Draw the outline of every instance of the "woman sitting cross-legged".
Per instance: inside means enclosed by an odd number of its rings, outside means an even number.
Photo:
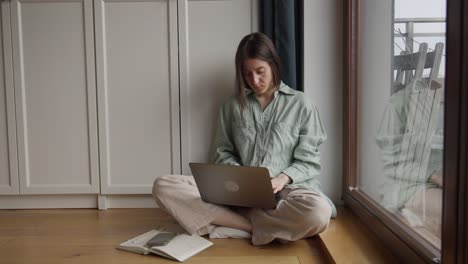
[[[329,199],[321,192],[317,178],[321,171],[319,145],[327,138],[316,107],[309,103],[302,92],[295,91],[280,81],[280,60],[270,39],[262,33],[253,33],[244,37],[239,44],[235,57],[236,73],[236,94],[224,103],[221,109],[215,143],[213,162],[218,164],[267,167],[270,173],[272,187],[277,196],[278,201],[276,209],[241,208],[217,205],[202,201],[192,176],[170,175],[158,177],[154,183],[153,195],[157,204],[175,218],[188,233],[202,235],[209,234],[211,238],[230,237],[251,237],[253,245],[264,245],[274,240],[283,241],[294,241],[318,234],[326,229],[332,216],[336,215],[335,207]]]

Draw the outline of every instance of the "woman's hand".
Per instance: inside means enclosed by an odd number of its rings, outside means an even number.
[[[436,184],[438,188],[439,187],[442,188],[443,186],[443,176],[441,171],[440,170],[436,170],[438,171],[433,172],[429,179],[429,182]]]
[[[288,184],[292,182],[291,178],[285,174],[283,172],[276,177],[271,180],[274,193],[276,193],[282,190],[286,184]]]

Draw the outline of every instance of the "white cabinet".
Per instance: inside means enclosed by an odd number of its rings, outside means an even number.
[[[1,2],[2,20],[0,64],[0,194],[20,194],[22,208],[27,207],[29,202],[40,204],[35,198],[62,199],[62,203],[70,197],[106,197],[123,198],[119,194],[149,195],[155,177],[167,174],[190,173],[187,166],[189,161],[206,161],[209,156],[220,105],[230,95],[234,93],[234,55],[241,37],[258,29],[258,0],[52,0],[12,0]],[[0,200],[0,208],[9,207],[15,196],[2,196]]]
[[[154,179],[160,175],[180,172],[180,148],[178,70],[177,9],[177,0],[95,0],[97,73],[99,116],[99,124],[101,180],[101,194],[150,194]]]
[[[92,0],[61,0],[47,1],[25,0],[11,0],[11,20],[13,51],[18,153],[20,189],[20,194],[99,193],[96,103],[93,18]]]
[[[13,68],[11,56],[11,40],[10,13],[9,2],[3,0],[0,4],[1,18],[0,36],[2,36],[0,43],[0,130],[0,194],[19,194],[18,168],[17,161],[16,136],[15,114],[14,103]]]
[[[191,174],[187,163],[194,161],[208,161],[212,150],[219,109],[228,96],[234,94],[235,65],[234,60],[236,49],[242,37],[258,29],[258,0],[205,1],[195,0],[191,1],[179,0],[179,31],[181,62],[181,70],[180,89],[181,93],[182,169],[183,174]]]

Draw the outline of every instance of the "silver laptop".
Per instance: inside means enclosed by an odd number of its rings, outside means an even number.
[[[276,200],[272,187],[268,169],[260,167],[232,166],[228,165],[221,165],[202,163],[189,163],[194,178],[203,201],[216,204],[272,209],[276,207]]]

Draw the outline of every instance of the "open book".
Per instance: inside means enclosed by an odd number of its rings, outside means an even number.
[[[146,243],[155,235],[165,231],[152,230],[148,232],[124,242],[117,246],[117,249],[128,251],[141,254],[148,254],[153,253],[164,257],[182,262],[194,255],[213,245],[213,243],[208,240],[196,235],[191,235],[183,233],[176,236],[167,244],[163,246],[146,247]]]

